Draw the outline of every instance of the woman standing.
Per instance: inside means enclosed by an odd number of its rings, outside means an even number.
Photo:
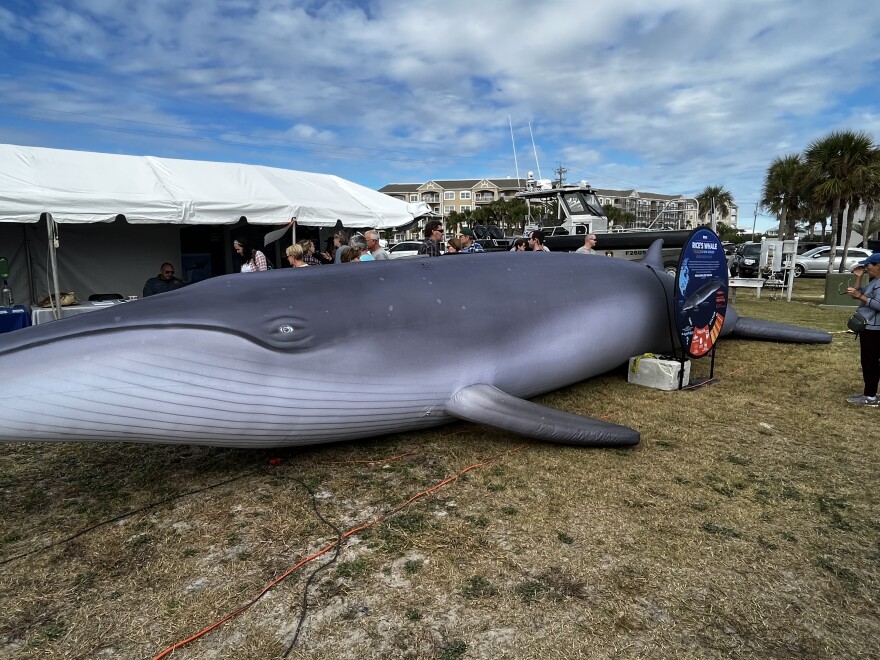
[[[246,238],[240,238],[233,241],[235,252],[241,257],[242,263],[240,272],[244,273],[251,272],[264,271],[268,270],[268,263],[265,256],[262,252],[251,247]]]
[[[298,244],[290,245],[286,250],[286,255],[291,266],[295,268],[307,267],[310,265],[303,260],[304,256],[304,250],[302,245]]]
[[[850,397],[846,400],[852,404],[876,407],[880,404],[878,397],[878,383],[880,383],[880,253],[875,253],[858,264],[854,272],[856,276],[856,284],[860,283],[863,275],[866,271],[870,279],[866,285],[847,288],[847,292],[860,302],[857,312],[866,319],[866,327],[859,335],[861,364],[864,386],[863,394]]]

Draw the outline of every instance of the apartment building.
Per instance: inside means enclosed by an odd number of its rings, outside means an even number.
[[[699,225],[698,204],[696,198],[679,195],[669,195],[632,189],[622,190],[593,188],[603,205],[608,204],[624,212],[630,213],[636,217],[638,227],[658,226],[670,226],[683,229],[693,228]],[[738,228],[738,206],[734,204],[729,208],[729,216],[723,219],[719,213],[716,219],[734,228]]]
[[[515,193],[525,188],[526,179],[507,178],[499,179],[432,180],[424,183],[395,183],[384,186],[379,191],[406,202],[413,203],[423,202],[428,205],[433,215],[444,216],[454,212],[461,212],[474,209],[481,205],[485,205],[498,200],[513,198]]]

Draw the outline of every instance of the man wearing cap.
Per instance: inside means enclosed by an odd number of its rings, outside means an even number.
[[[459,239],[462,245],[461,253],[484,252],[484,248],[479,243],[475,241],[475,232],[471,229],[463,229],[460,233]]]
[[[880,253],[875,253],[866,259],[860,262],[854,270],[856,277],[856,284],[860,283],[866,271],[870,279],[866,285],[850,287],[846,290],[851,297],[859,301],[857,313],[865,318],[866,325],[863,331],[859,333],[861,365],[864,384],[863,394],[850,396],[847,400],[851,404],[875,407],[880,406],[880,398],[878,398],[878,385],[880,385]]]
[[[595,234],[589,233],[585,238],[585,244],[581,247],[576,250],[576,253],[583,254],[596,254],[594,249],[597,241]]]

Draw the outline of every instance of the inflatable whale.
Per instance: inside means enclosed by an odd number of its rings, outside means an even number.
[[[673,279],[663,272],[660,241],[641,262],[565,253],[494,253],[282,270],[218,277],[185,288],[0,336],[0,371],[2,375],[0,441],[117,441],[243,447],[282,447],[348,440],[432,427],[458,418],[549,441],[586,445],[631,445],[640,441],[636,430],[531,403],[527,399],[609,371],[636,354],[671,352],[677,340],[672,322]],[[738,317],[729,307],[722,334],[798,342],[829,342],[830,334],[776,323]]]

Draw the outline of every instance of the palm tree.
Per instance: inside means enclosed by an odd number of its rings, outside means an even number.
[[[827,274],[832,274],[837,246],[841,238],[839,234],[841,210],[846,202],[862,194],[865,188],[876,173],[877,165],[876,148],[870,135],[864,132],[842,131],[834,131],[823,138],[812,141],[805,153],[806,169],[815,182],[812,191],[815,202],[831,202],[831,249]],[[844,267],[847,247],[844,243],[844,254],[840,264],[841,273]]]
[[[861,194],[861,201],[865,207],[865,213],[862,223],[855,223],[851,221],[848,228],[850,232],[855,229],[862,235],[865,246],[872,235],[880,230],[880,146],[874,152],[874,158],[866,181]]]
[[[766,174],[760,205],[765,209],[775,214],[779,219],[779,238],[793,238],[794,234],[796,221],[800,219],[803,204],[805,175],[802,161],[799,154],[790,154],[773,160]]]
[[[724,186],[707,186],[696,198],[698,202],[698,214],[701,219],[711,216],[711,227],[713,231],[716,229],[716,215],[720,213],[722,221],[730,215],[730,208],[733,204],[734,200],[731,192],[724,189]],[[704,220],[702,224],[706,224]]]

